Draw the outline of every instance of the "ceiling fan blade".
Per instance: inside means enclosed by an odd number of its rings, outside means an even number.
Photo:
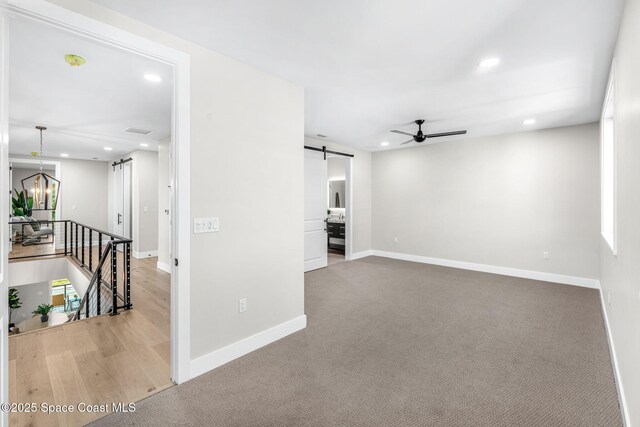
[[[410,143],[410,142],[414,142],[414,140],[412,139],[407,141],[406,141],[400,144],[400,145],[404,145]]]
[[[427,134],[426,137],[429,138],[441,137],[457,135],[462,135],[467,133],[467,131],[466,130],[462,130],[460,131],[455,131],[439,133],[431,134]]]
[[[397,130],[392,130],[389,132],[395,133],[402,134],[406,135],[414,137],[413,136],[413,134]]]

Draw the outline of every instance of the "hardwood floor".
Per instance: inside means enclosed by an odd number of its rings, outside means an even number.
[[[39,331],[11,336],[9,341],[10,402],[60,405],[107,405],[110,413],[112,402],[136,402],[171,386],[170,369],[170,276],[156,268],[157,257],[138,260],[131,258],[132,285],[131,289],[133,309],[121,312],[116,316],[100,316]],[[10,413],[11,426],[67,426],[82,425],[108,414],[92,412],[76,412],[47,414],[40,411],[32,413]]]

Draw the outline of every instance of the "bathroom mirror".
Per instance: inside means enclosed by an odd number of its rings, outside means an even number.
[[[329,181],[329,208],[345,208],[345,180],[337,180],[333,181]]]

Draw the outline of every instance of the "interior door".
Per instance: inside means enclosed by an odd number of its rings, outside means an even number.
[[[114,193],[113,198],[113,233],[127,238],[131,238],[131,176],[132,178],[131,162],[116,165],[113,171],[113,189]]]
[[[326,220],[328,207],[327,200],[327,163],[322,152],[310,150],[305,150],[305,163],[304,167],[305,181],[304,237],[305,244],[304,251],[304,272],[327,267],[327,247]]]

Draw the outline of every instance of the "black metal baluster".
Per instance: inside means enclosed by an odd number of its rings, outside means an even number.
[[[78,259],[78,223],[76,223],[75,226],[75,258]]]
[[[88,293],[87,297],[85,301],[85,318],[89,318],[90,316],[90,301],[91,289],[90,287],[87,291]]]
[[[96,274],[97,276],[97,280],[96,282],[98,291],[98,295],[96,303],[96,314],[98,317],[101,313],[101,309],[102,283],[102,271],[103,265],[99,264],[98,267]],[[101,242],[101,236],[100,234],[99,239]]]
[[[117,297],[117,248],[112,243],[111,250],[111,258],[112,266],[111,279],[112,301],[112,310],[111,315],[118,315],[117,308],[118,304]],[[112,239],[113,242],[113,236]]]
[[[125,264],[125,290],[124,288],[125,296],[125,308],[128,309],[132,308],[130,297],[130,243],[126,243],[125,246],[124,262]]]
[[[89,271],[92,272],[92,251],[93,253],[92,240],[93,230],[91,229],[89,229]]]
[[[67,222],[65,219],[64,226],[64,254],[66,257],[67,253],[67,237],[68,229]]]
[[[85,228],[86,227],[82,226],[82,235],[81,242],[82,246],[81,255],[81,263],[84,268],[85,266]]]

